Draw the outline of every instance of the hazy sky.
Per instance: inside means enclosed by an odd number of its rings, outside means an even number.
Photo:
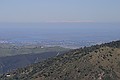
[[[0,0],[0,22],[120,22],[120,0]]]

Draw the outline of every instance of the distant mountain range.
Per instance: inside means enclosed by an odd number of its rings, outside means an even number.
[[[112,42],[99,45],[92,46],[90,47],[86,47],[78,49],[73,50],[66,53],[67,54],[62,54],[57,56],[53,58],[50,58],[41,62],[33,64],[24,68],[20,68],[14,71],[4,74],[3,74],[0,76],[1,80],[120,80],[120,41],[114,41]]]

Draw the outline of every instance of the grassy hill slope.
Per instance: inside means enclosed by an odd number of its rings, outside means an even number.
[[[35,45],[33,44],[29,45],[23,44],[25,45],[20,45],[9,43],[0,43],[0,57],[11,56],[23,54],[38,54],[48,52],[56,52],[67,51],[71,49],[66,48],[58,47],[60,46],[48,47],[42,46],[38,44],[39,45]]]
[[[34,64],[24,68],[19,69],[10,73],[1,75],[1,80],[120,80],[120,41],[114,41],[109,43],[98,45],[93,46],[89,47],[86,47],[74,50],[56,57],[48,59],[39,63]]]

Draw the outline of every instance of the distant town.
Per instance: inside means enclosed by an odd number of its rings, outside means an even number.
[[[49,47],[54,46],[58,46],[62,47],[69,48],[73,49],[83,47],[85,46],[89,46],[97,44],[105,43],[105,41],[78,41],[64,40],[57,41],[55,40],[44,40],[36,41],[38,40],[33,41],[35,40],[31,41],[19,41],[5,40],[0,40],[0,43],[6,43],[11,44],[24,45],[39,45]]]

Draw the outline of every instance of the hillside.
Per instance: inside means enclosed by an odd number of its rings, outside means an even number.
[[[14,70],[18,68],[21,68],[31,64],[39,62],[48,58],[56,56],[58,53],[61,54],[69,51],[71,49],[66,48],[58,47],[60,46],[49,47],[41,46],[38,44],[21,44],[5,43],[0,43],[0,74],[8,72]]]
[[[54,57],[58,55],[58,54],[59,53],[59,55],[65,53],[65,51],[63,52],[47,52],[42,53],[38,54],[24,54],[11,56],[3,57],[0,58],[0,74],[4,73],[9,72],[18,68],[21,68],[31,64],[39,62],[48,58]]]
[[[1,78],[1,80],[120,80],[120,41],[114,41],[112,42],[99,45],[92,46],[90,47],[86,47],[74,50],[69,52],[65,54],[63,54],[53,58],[50,58],[44,61],[31,65],[24,68],[21,68],[17,70],[10,73],[7,73],[0,76]]]

